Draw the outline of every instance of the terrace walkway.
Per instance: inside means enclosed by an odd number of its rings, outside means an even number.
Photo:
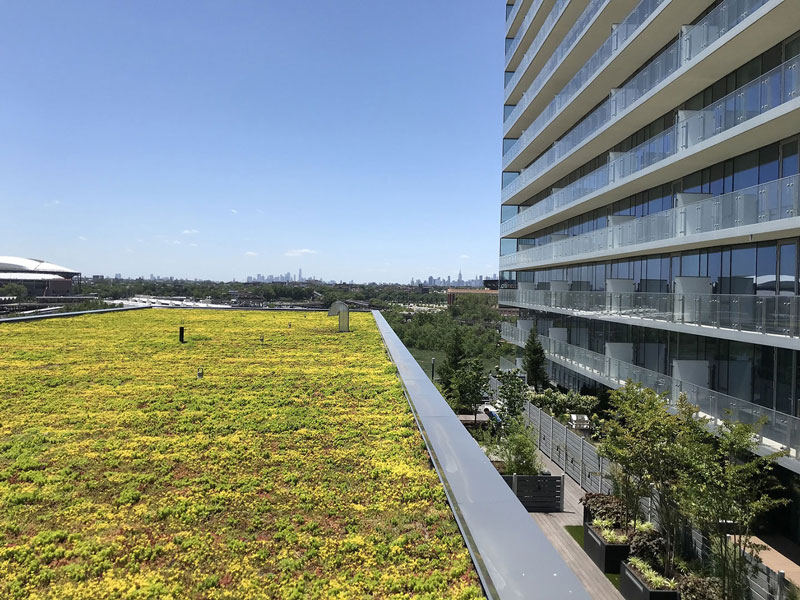
[[[562,557],[594,599],[599,600],[622,600],[622,596],[615,587],[596,566],[565,529],[566,525],[583,525],[583,508],[579,501],[584,492],[577,483],[567,475],[564,479],[565,497],[563,513],[531,513],[532,517]],[[543,465],[555,475],[559,475],[564,472],[560,467],[546,457],[543,453],[539,452]]]

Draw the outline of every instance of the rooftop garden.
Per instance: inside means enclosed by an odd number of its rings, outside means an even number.
[[[337,322],[321,313],[176,311],[151,310],[0,325],[0,598],[147,598],[480,597],[480,584],[457,528],[371,314],[351,314],[351,333],[336,334]],[[178,326],[186,326],[186,344],[178,343]]]

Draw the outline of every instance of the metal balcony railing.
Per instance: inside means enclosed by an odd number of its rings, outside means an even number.
[[[670,404],[675,405],[679,394],[685,392],[690,402],[698,407],[700,415],[710,417],[715,420],[728,419],[757,426],[760,419],[766,419],[766,423],[760,430],[760,443],[775,449],[788,448],[793,459],[800,457],[800,419],[759,405],[696,385],[601,354],[540,335],[538,338],[548,359],[557,361],[576,371],[614,387],[620,387],[629,379],[661,393],[667,392]],[[502,337],[513,344],[524,346],[531,332],[518,328],[509,323],[502,323]]]
[[[560,160],[613,119],[623,116],[630,107],[680,68],[690,68],[695,58],[711,44],[724,37],[728,31],[769,0],[726,0],[698,23],[681,34],[679,38],[622,87],[611,91],[609,98],[583,119],[568,133],[554,144],[541,156],[503,189],[503,200],[516,193]],[[516,157],[573,98],[577,93],[619,50],[664,0],[643,0],[583,67],[505,153],[503,159],[504,168]],[[508,119],[516,119],[523,108],[521,101],[509,115]]]
[[[587,317],[610,316],[719,329],[795,337],[800,336],[800,297],[792,295],[759,295],[718,294],[582,291],[525,290],[500,290],[499,297],[500,304],[535,310],[545,310],[556,309]]]
[[[758,116],[800,97],[800,55],[789,60],[703,109],[698,111],[682,111],[682,118],[673,126],[629,151],[616,156],[612,153],[610,162],[552,194],[501,224],[501,235],[505,235],[532,224],[551,213],[607,186],[615,184],[636,173],[678,153],[688,151],[693,147]],[[518,178],[509,187],[515,186]]]
[[[717,196],[705,198],[697,201],[650,215],[632,219],[623,223],[501,256],[500,265],[502,269],[522,269],[559,261],[574,261],[584,255],[599,253],[607,254],[614,250],[655,242],[679,242],[686,237],[701,234],[800,217],[800,174],[780,179]]]

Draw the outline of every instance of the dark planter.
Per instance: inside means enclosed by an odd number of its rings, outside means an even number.
[[[583,508],[583,523],[586,524],[591,524],[593,521],[592,511],[588,507],[584,505]]]
[[[504,479],[528,512],[563,512],[563,476],[543,475],[502,475]]]
[[[679,600],[681,594],[676,590],[653,590],[649,588],[627,564],[623,562],[620,569],[619,590],[622,596],[627,600]]]
[[[598,567],[605,573],[619,573],[622,561],[626,560],[629,554],[630,548],[630,544],[609,544],[603,540],[591,525],[584,523],[584,550]]]

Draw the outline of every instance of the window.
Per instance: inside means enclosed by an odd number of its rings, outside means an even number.
[[[756,293],[759,295],[774,295],[776,291],[776,244],[772,242],[773,243],[759,244],[757,251],[756,280]]]

